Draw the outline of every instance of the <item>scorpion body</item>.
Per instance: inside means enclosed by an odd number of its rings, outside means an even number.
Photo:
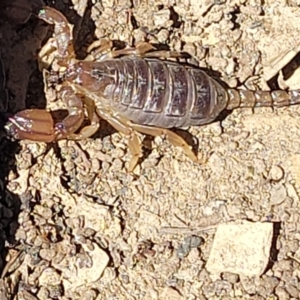
[[[84,88],[101,97],[120,114],[135,123],[165,128],[169,128],[190,126],[206,124],[214,120],[226,106],[228,97],[225,89],[218,83],[199,69],[191,67],[186,67],[178,63],[156,59],[133,57],[122,58],[93,63],[87,62],[81,62],[73,66],[78,71],[68,77],[68,70],[66,76],[68,79],[78,83],[84,82]]]
[[[71,70],[66,72],[66,79],[81,84],[91,92],[103,99],[100,110],[104,100],[120,114],[135,123],[165,128],[175,128],[204,125],[213,122],[225,108],[229,110],[242,107],[252,108],[257,107],[277,107],[293,105],[300,103],[300,90],[290,91],[279,90],[275,91],[253,91],[224,88],[220,83],[208,75],[202,70],[196,67],[189,66],[174,62],[152,58],[142,58],[137,56],[120,58],[98,62],[80,62],[72,66]]]
[[[76,72],[76,78],[71,78],[77,82],[86,82],[83,76],[89,76],[94,78],[90,86],[85,85],[85,88],[96,94],[101,90],[102,97],[111,101],[110,105],[114,107],[114,109],[134,123],[166,128],[181,127],[206,124],[214,120],[226,106],[226,90],[221,87],[220,84],[199,69],[184,66],[177,63],[155,59],[145,59],[137,57],[127,57],[95,63],[79,63],[82,70],[83,77],[80,72]]]
[[[129,137],[129,149],[133,155],[128,168],[132,172],[141,154],[141,146],[136,132],[155,136],[164,135],[173,145],[182,147],[185,152],[193,161],[198,162],[198,158],[183,139],[168,128],[203,125],[210,123],[218,117],[223,110],[231,110],[239,107],[286,106],[300,103],[300,90],[292,91],[251,91],[226,88],[199,68],[174,62],[160,58],[176,57],[181,56],[174,52],[153,50],[153,46],[147,43],[141,43],[134,48],[127,48],[119,50],[112,50],[112,43],[106,41],[90,46],[95,51],[87,56],[85,60],[78,61],[74,56],[71,27],[66,18],[59,12],[49,7],[44,7],[38,14],[39,18],[50,24],[54,24],[54,37],[43,47],[41,57],[50,50],[57,49],[56,62],[62,68],[57,73],[56,81],[62,83],[59,93],[69,112],[68,116],[59,122],[55,122],[51,113],[45,110],[34,109],[21,111],[12,117],[6,126],[7,132],[15,138],[49,142],[65,138],[76,139],[88,138],[98,130],[100,117],[106,120],[116,129]],[[78,132],[85,117],[86,111],[91,124]]]

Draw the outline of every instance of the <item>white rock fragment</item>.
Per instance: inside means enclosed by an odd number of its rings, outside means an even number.
[[[183,300],[183,298],[179,293],[179,292],[174,289],[170,288],[171,287],[166,287],[163,292],[161,296],[162,298],[160,299],[171,300]]]
[[[223,272],[229,272],[247,276],[261,275],[264,271],[268,263],[271,244],[272,243],[273,227],[273,223],[265,223],[242,221],[242,222],[231,224],[223,224],[218,227],[215,236],[210,256],[206,265],[206,269],[213,275],[219,274]]]
[[[279,166],[273,165],[270,170],[268,175],[271,180],[276,181],[280,181],[284,176],[284,170]]]
[[[109,258],[105,251],[102,250],[96,243],[93,244],[94,250],[89,252],[88,249],[85,250],[91,258],[92,262],[92,267],[80,267],[78,264],[78,259],[74,256],[66,256],[61,263],[55,265],[55,267],[61,271],[65,289],[70,290],[74,290],[79,287],[83,285],[88,285],[93,283],[99,279],[103,273],[109,261]],[[77,276],[74,276],[74,272],[75,272]]]
[[[88,4],[86,3],[89,1],[85,0],[73,0],[74,9],[78,14],[79,16],[83,17]]]
[[[42,286],[53,285],[57,285],[60,283],[61,279],[61,277],[55,269],[49,267],[44,270],[39,278],[39,284]]]
[[[65,202],[64,203],[69,209],[64,211],[67,217],[74,218],[78,216],[84,216],[84,223],[86,228],[90,228],[99,233],[103,233],[113,239],[117,238],[120,235],[121,231],[120,219],[112,215],[110,211],[108,206],[102,205],[95,203],[89,202],[82,198],[76,199],[76,203],[69,197],[65,197]]]
[[[153,18],[155,26],[164,26],[170,19],[170,10],[168,9],[164,9],[159,11],[153,14]]]

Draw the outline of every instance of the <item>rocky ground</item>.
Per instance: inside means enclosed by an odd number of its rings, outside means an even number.
[[[4,78],[0,77],[1,105],[1,168],[0,179],[1,247],[2,251],[0,291],[1,299],[257,299],[300,299],[299,271],[300,255],[299,249],[300,137],[300,106],[281,108],[238,109],[207,126],[189,128],[187,132],[198,141],[198,156],[207,158],[207,163],[200,165],[191,162],[179,148],[172,147],[161,137],[144,139],[144,156],[133,174],[127,173],[125,168],[130,158],[126,138],[113,130],[104,122],[95,138],[78,142],[62,141],[50,145],[25,141],[13,142],[6,138],[3,127],[7,113],[15,113],[23,108],[53,106],[53,95],[44,91],[43,76],[38,69],[37,54],[51,34],[51,28],[31,15],[42,1],[4,0],[0,6],[0,51],[5,71],[7,95],[3,88]],[[234,0],[230,1],[196,0],[151,0],[147,1],[127,0],[79,1],[56,0],[45,3],[63,12],[74,26],[75,47],[79,58],[84,57],[86,48],[92,41],[103,37],[133,45],[141,41],[146,41],[178,51],[190,53],[189,63],[198,65],[215,74],[230,87],[253,89],[300,88],[298,65],[300,1],[294,0]],[[216,237],[215,231],[222,224],[240,224],[244,219],[257,224],[273,223],[272,239],[262,239],[268,266],[257,276],[225,270],[218,274],[210,274],[207,267]],[[232,252],[232,256],[247,260],[247,252]],[[241,245],[241,236],[230,236],[225,239],[236,239]],[[59,100],[55,105],[63,105]]]

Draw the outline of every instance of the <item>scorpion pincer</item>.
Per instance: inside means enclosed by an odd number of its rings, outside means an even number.
[[[99,118],[103,118],[117,130],[128,137],[128,145],[132,156],[127,170],[132,171],[135,167],[141,154],[141,145],[136,132],[154,136],[164,135],[172,145],[182,147],[187,156],[195,162],[200,162],[183,138],[168,129],[208,124],[215,120],[224,109],[230,110],[241,107],[275,106],[279,107],[300,103],[300,90],[292,91],[251,91],[225,88],[199,68],[167,60],[167,58],[180,56],[178,52],[156,50],[153,46],[147,43],[140,43],[134,48],[127,48],[118,50],[112,49],[112,43],[106,40],[96,41],[89,48],[89,55],[83,60],[77,60],[74,55],[71,26],[63,15],[55,9],[48,7],[44,7],[38,12],[38,17],[48,23],[54,25],[54,37],[48,41],[40,53],[42,58],[55,49],[56,55],[52,63],[59,66],[57,81],[62,81],[60,95],[68,110],[68,116],[60,122],[54,122],[51,113],[45,110],[34,109],[21,111],[12,117],[6,126],[8,133],[17,139],[25,139],[49,142],[62,139],[82,139],[90,137],[99,129]],[[86,111],[91,124],[81,129]]]

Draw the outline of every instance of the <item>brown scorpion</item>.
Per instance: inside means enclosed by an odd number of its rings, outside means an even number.
[[[89,55],[83,60],[76,60],[72,40],[72,27],[60,12],[50,7],[45,7],[39,10],[38,17],[48,23],[54,25],[54,37],[50,39],[41,51],[43,56],[54,51],[57,52],[52,65],[58,66],[56,80],[61,83],[60,96],[68,110],[68,117],[55,123],[51,113],[46,110],[36,109],[29,109],[21,111],[10,118],[6,126],[7,133],[17,139],[50,142],[64,138],[77,140],[91,137],[99,128],[99,117],[104,119],[118,131],[128,136],[128,145],[132,156],[127,170],[132,171],[135,167],[141,154],[141,144],[136,132],[154,136],[164,135],[172,145],[182,147],[187,156],[195,162],[200,162],[184,139],[168,129],[207,124],[216,119],[223,110],[241,107],[286,106],[300,103],[300,90],[290,91],[279,90],[270,92],[266,91],[250,91],[225,88],[199,68],[167,60],[167,58],[180,56],[178,52],[156,50],[153,46],[147,43],[140,43],[134,48],[128,48],[116,50],[112,48],[112,43],[105,40],[94,42],[89,48]],[[91,124],[81,129],[86,112]]]

